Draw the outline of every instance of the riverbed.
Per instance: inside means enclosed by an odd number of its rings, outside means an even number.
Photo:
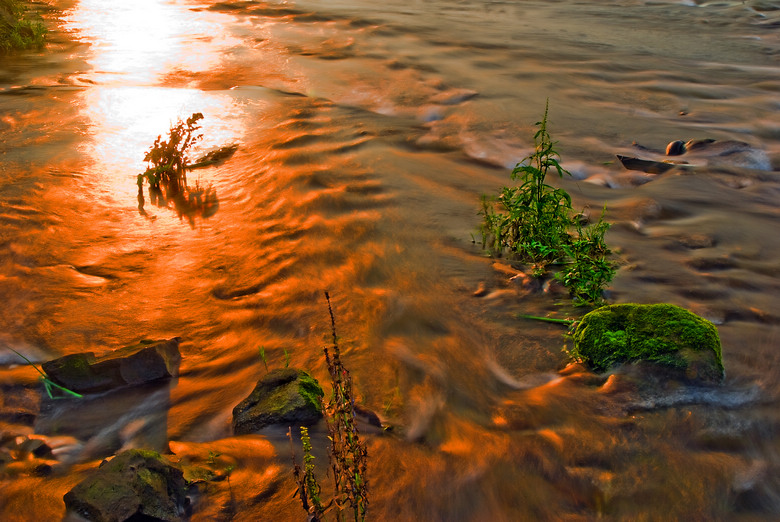
[[[611,520],[771,520],[780,515],[780,181],[780,3],[773,1],[560,0],[556,1],[367,0],[254,2],[52,0],[44,15],[52,32],[46,49],[0,58],[0,342],[0,382],[6,391],[21,382],[34,390],[36,374],[3,345],[39,362],[86,350],[101,355],[144,338],[182,337],[180,377],[163,388],[84,400],[30,400],[40,411],[27,431],[49,437],[60,463],[48,477],[6,473],[0,479],[0,519],[57,521],[66,515],[62,496],[103,459],[124,448],[151,447],[201,459],[218,452],[234,463],[230,481],[211,484],[195,502],[192,520],[304,520],[294,490],[286,428],[235,438],[230,429],[231,412],[269,368],[305,367],[324,384],[329,380],[322,350],[331,336],[325,291],[331,294],[344,363],[352,375],[358,402],[377,413],[389,430],[364,429],[369,454],[370,519],[422,521]],[[509,279],[524,268],[487,254],[480,243],[480,198],[509,184],[511,168],[534,150],[533,134],[549,99],[548,127],[570,176],[550,181],[571,193],[574,207],[597,218],[606,204],[607,238],[619,269],[606,294],[611,303],[674,303],[715,322],[722,339],[726,380],[716,389],[682,384],[643,394],[633,393],[620,371],[614,377],[559,373],[568,365],[562,326],[519,319],[518,314],[576,318],[585,312],[561,293],[534,291]],[[203,134],[192,157],[229,145],[239,146],[230,158],[189,174],[189,181],[212,189],[219,203],[206,212],[138,204],[136,180],[152,142],[175,121],[201,111]],[[752,153],[746,157],[700,157],[662,174],[627,171],[615,154],[661,159],[667,142],[697,138],[744,142]],[[313,430],[315,447],[327,442],[321,425]],[[325,478],[327,456],[321,448],[317,461]]]

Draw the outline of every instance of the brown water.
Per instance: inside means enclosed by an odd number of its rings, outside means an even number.
[[[304,514],[294,500],[287,443],[281,430],[245,437],[231,437],[230,412],[265,372],[257,349],[264,347],[269,367],[308,367],[324,383],[327,375],[321,352],[329,333],[324,289],[332,294],[345,363],[352,372],[359,400],[396,428],[386,434],[368,432],[372,520],[764,520],[780,516],[780,277],[780,117],[780,3],[773,1],[480,1],[438,0],[231,2],[61,0],[47,16],[54,33],[46,51],[0,58],[0,300],[0,342],[38,361],[89,349],[100,354],[142,338],[183,337],[181,377],[163,389],[133,391],[86,401],[44,401],[33,431],[48,436],[61,463],[49,478],[6,472],[0,483],[1,520],[58,520],[65,515],[61,496],[101,459],[125,447],[169,445],[180,456],[204,459],[215,450],[237,465],[229,483],[215,483],[197,503],[193,520],[303,520]],[[563,316],[581,314],[566,298],[528,292],[508,281],[514,270],[507,261],[489,259],[475,242],[480,196],[507,184],[509,169],[527,154],[547,97],[550,101],[550,130],[574,179],[561,180],[577,207],[608,208],[609,242],[621,267],[609,291],[612,302],[672,302],[715,321],[722,337],[727,379],[717,390],[683,386],[637,394],[622,384],[625,378],[557,374],[566,365],[560,327],[516,319],[516,313]],[[172,121],[198,111],[206,115],[196,155],[233,142],[240,146],[230,161],[190,174],[216,189],[220,207],[209,218],[146,205],[146,216],[137,210],[135,177],[143,168],[143,154]],[[613,155],[640,153],[631,142],[662,150],[670,140],[702,137],[746,141],[755,149],[746,162],[700,158],[695,169],[648,176],[623,170]],[[36,374],[2,349],[0,383],[34,382]]]

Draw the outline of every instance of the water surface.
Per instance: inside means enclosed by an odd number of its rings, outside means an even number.
[[[183,337],[181,377],[167,388],[108,396],[77,405],[43,404],[34,430],[60,441],[58,471],[49,478],[7,475],[0,483],[3,520],[59,519],[65,514],[61,496],[101,459],[129,446],[160,446],[197,459],[217,450],[236,462],[230,485],[217,483],[197,504],[193,520],[301,520],[304,514],[293,500],[288,447],[281,430],[248,437],[231,437],[231,411],[266,371],[257,351],[263,347],[270,367],[301,366],[328,380],[321,350],[330,335],[324,289],[332,294],[345,363],[354,377],[358,400],[395,428],[386,434],[368,432],[372,520],[762,520],[780,514],[778,298],[780,111],[780,4],[772,1],[382,1],[201,2],[154,0],[118,3],[54,1],[61,10],[47,15],[55,34],[47,50],[0,60],[0,296],[5,302],[0,341],[39,361],[88,349],[100,355],[141,338]],[[480,196],[509,183],[509,169],[532,150],[534,127],[550,98],[550,129],[572,178],[555,181],[571,193],[576,207],[596,214],[607,203],[608,238],[621,268],[609,290],[611,302],[669,302],[691,309],[719,325],[727,378],[718,390],[676,386],[637,396],[620,376],[560,375],[567,362],[559,327],[516,319],[516,314],[575,316],[583,312],[563,296],[529,292],[508,280],[518,269],[505,259],[490,259],[476,242]],[[239,150],[226,162],[189,175],[216,190],[220,206],[209,218],[148,205],[138,212],[135,181],[145,152],[171,122],[202,111],[204,136],[193,156],[236,142]],[[694,138],[747,141],[764,163],[711,159],[657,176],[625,171],[614,154],[648,154],[632,144],[662,150],[670,140]],[[33,382],[36,376],[5,350],[2,382]]]

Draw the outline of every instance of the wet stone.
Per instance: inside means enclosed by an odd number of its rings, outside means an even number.
[[[33,425],[39,412],[40,406],[40,395],[37,389],[37,382],[36,388],[15,384],[0,386],[0,424],[7,423],[16,425],[31,426]]]
[[[305,371],[288,368],[271,371],[259,381],[251,394],[233,409],[233,428],[236,435],[251,433],[271,425],[311,425],[321,418],[320,402],[323,392],[317,381]]]
[[[122,348],[99,360],[90,352],[72,354],[44,363],[41,368],[54,383],[79,393],[89,393],[100,392],[131,385],[145,384],[177,376],[181,357],[178,347],[181,340],[177,337],[171,339],[154,341],[144,340],[137,344]]]
[[[663,369],[672,377],[678,377],[691,382],[709,384],[720,383],[724,376],[720,339],[716,327],[710,322],[689,311],[673,305],[665,304],[642,305],[636,304],[617,304],[603,307],[586,314],[574,333],[575,353],[597,372],[603,372],[618,364],[629,363],[651,364]]]
[[[78,484],[63,497],[68,510],[94,522],[119,522],[129,520],[179,521],[187,519],[189,508],[189,500],[187,496],[187,487],[182,470],[175,466],[157,452],[134,449],[120,453],[110,461],[104,461],[92,475]]]

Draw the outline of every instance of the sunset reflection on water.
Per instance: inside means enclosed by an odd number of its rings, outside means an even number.
[[[133,204],[136,191],[135,176],[144,170],[143,158],[157,136],[161,134],[165,137],[170,125],[179,118],[183,120],[195,112],[202,112],[205,117],[201,122],[204,139],[198,143],[190,158],[193,162],[204,152],[239,140],[242,134],[242,127],[240,107],[229,93],[155,87],[94,87],[86,90],[83,94],[84,113],[90,122],[90,140],[86,142],[83,152],[92,160],[88,168],[100,179],[98,190],[112,194],[124,204]]]
[[[91,0],[83,0],[66,14],[66,28],[91,45],[86,59],[92,69],[78,78],[86,85],[76,102],[87,121],[89,138],[80,149],[87,157],[86,184],[103,197],[116,198],[118,206],[135,205],[136,176],[145,169],[143,158],[158,135],[165,137],[172,124],[198,111],[204,114],[201,131],[204,137],[191,152],[190,160],[194,162],[200,155],[210,150],[239,141],[242,133],[241,109],[231,92],[207,91],[188,87],[189,80],[199,78],[218,65],[226,48],[235,43],[225,32],[225,26],[215,23],[219,15],[194,11],[185,5],[154,0],[142,0],[117,6]]]
[[[48,476],[13,474],[38,462],[1,462],[0,519],[62,520],[64,494],[105,458],[150,440],[196,462],[221,460],[234,471],[193,500],[193,520],[298,520],[306,515],[290,496],[295,487],[285,426],[234,437],[231,412],[265,374],[282,367],[306,369],[328,389],[329,375],[322,348],[331,344],[333,329],[323,291],[329,291],[344,363],[351,373],[357,403],[380,416],[386,431],[366,424],[372,520],[760,520],[780,512],[780,442],[777,268],[780,246],[776,240],[779,142],[766,123],[777,91],[763,41],[745,38],[771,28],[732,16],[745,8],[645,1],[524,3],[470,2],[453,9],[452,2],[401,0],[383,4],[364,0],[257,2],[54,0],[71,6],[62,19],[75,43],[19,66],[31,80],[10,75],[2,101],[4,156],[0,177],[0,342],[39,362],[88,350],[100,357],[141,339],[182,338],[180,374],[167,392],[148,399],[121,389],[111,406],[70,407],[62,424],[59,404],[44,404],[35,426],[22,425],[16,433],[41,435],[64,456]],[[570,176],[551,180],[593,217],[607,204],[608,240],[621,267],[610,289],[610,302],[669,302],[718,322],[728,380],[714,388],[665,381],[638,364],[602,376],[569,362],[561,327],[520,316],[578,318],[586,311],[549,285],[530,283],[510,257],[488,257],[479,240],[481,194],[499,195],[513,164],[534,149],[533,132],[549,96],[550,128]],[[188,172],[187,184],[214,185],[219,211],[182,213],[174,198],[138,211],[136,178],[156,137],[198,111],[203,134],[190,159],[229,145],[238,145],[224,162]],[[701,168],[637,178],[615,161],[615,154],[661,147],[671,139],[697,137],[748,141],[771,156],[775,170]],[[2,413],[34,417],[36,371],[5,350],[0,384],[20,401]],[[328,432],[322,424],[310,431],[318,463],[327,463]],[[702,63],[698,50],[706,48],[719,64]],[[667,40],[658,50],[644,44],[660,35]],[[703,12],[724,23],[701,25]]]
[[[90,43],[93,51],[90,61],[98,83],[107,83],[120,81],[124,84],[154,82],[164,75],[174,71],[202,72],[208,70],[219,62],[223,49],[235,43],[224,31],[224,25],[217,24],[213,15],[208,17],[183,5],[155,0],[141,0],[118,4],[102,2],[95,0],[81,0],[66,16],[66,29],[77,33],[81,41]]]

